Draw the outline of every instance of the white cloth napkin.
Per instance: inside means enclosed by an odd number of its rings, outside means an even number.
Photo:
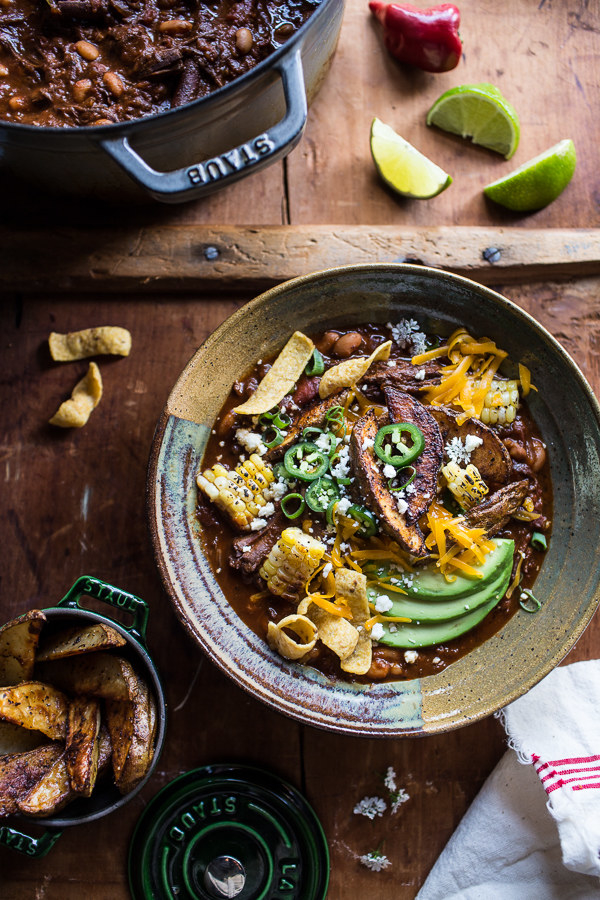
[[[508,735],[509,750],[489,777],[428,876],[416,900],[600,900],[600,676],[600,659],[558,668],[525,695],[504,709],[500,715]]]

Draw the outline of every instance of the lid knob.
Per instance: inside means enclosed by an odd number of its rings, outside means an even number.
[[[205,885],[215,898],[233,898],[238,896],[243,889],[246,881],[246,874],[244,868],[240,862],[232,856],[224,855],[214,859],[206,866],[204,878]]]

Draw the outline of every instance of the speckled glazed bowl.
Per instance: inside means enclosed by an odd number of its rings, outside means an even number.
[[[264,293],[231,316],[202,344],[177,381],[158,425],[151,454],[148,487],[149,518],[158,565],[167,590],[184,625],[212,660],[244,689],[292,718],[334,731],[357,735],[391,737],[445,731],[487,716],[523,694],[555,667],[583,633],[600,600],[600,409],[582,374],[553,337],[514,304],[491,290],[449,273],[410,265],[376,264],[339,268],[295,279]],[[553,532],[549,550],[536,583],[536,594],[544,603],[535,616],[519,610],[498,634],[438,674],[415,680],[368,685],[332,680],[315,670],[280,658],[238,618],[215,580],[203,552],[200,529],[194,515],[196,498],[195,477],[213,423],[233,383],[258,360],[277,352],[296,328],[310,333],[337,324],[345,328],[366,321],[392,322],[406,316],[426,321],[426,330],[451,331],[460,323],[474,333],[488,336],[531,369],[538,392],[530,394],[530,407],[549,448],[554,494]]]

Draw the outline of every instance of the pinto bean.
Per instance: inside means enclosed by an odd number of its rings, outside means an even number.
[[[527,461],[528,457],[526,448],[518,442],[510,438],[506,438],[503,442],[512,458],[522,462]]]
[[[360,348],[363,342],[362,336],[356,332],[349,332],[338,338],[332,349],[332,353],[339,358],[348,358]]]
[[[328,354],[333,346],[339,338],[340,336],[337,332],[331,331],[327,331],[316,343],[317,349],[323,354]]]
[[[220,437],[226,435],[231,429],[235,425],[236,415],[231,409],[221,420],[216,427],[217,433]]]
[[[536,438],[533,438],[530,443],[529,447],[530,451],[528,455],[528,461],[531,468],[534,472],[538,472],[544,465],[546,458],[546,452],[543,442]]]
[[[247,54],[252,49],[253,43],[253,37],[252,33],[248,28],[242,27],[237,30],[235,35],[236,41],[236,48],[240,53]]]

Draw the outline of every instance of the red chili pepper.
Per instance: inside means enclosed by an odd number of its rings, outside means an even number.
[[[460,21],[460,11],[454,4],[444,4],[426,9],[419,9],[411,5],[391,3],[387,3],[383,0],[370,0],[369,7],[383,25],[385,45],[391,54],[400,61],[405,62],[429,72],[442,72],[451,70],[458,64],[462,50],[462,44],[458,32]]]

